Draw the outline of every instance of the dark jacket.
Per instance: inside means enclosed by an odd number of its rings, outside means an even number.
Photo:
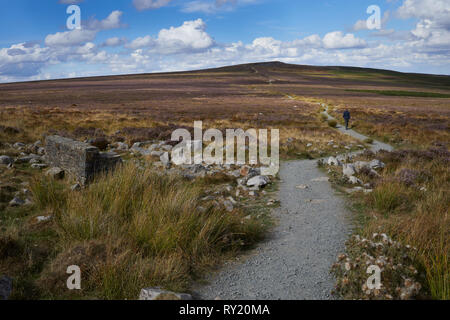
[[[343,115],[343,118],[346,120],[350,120],[351,116],[350,117],[350,112],[347,110],[346,110]]]

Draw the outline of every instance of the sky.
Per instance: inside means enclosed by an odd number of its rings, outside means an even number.
[[[0,0],[0,82],[10,82],[104,75],[191,70],[253,62],[276,61],[299,64],[353,66],[386,69],[407,72],[450,74],[450,0],[273,0],[47,0]],[[67,23],[72,14],[67,12],[68,6],[76,4],[80,9],[80,29],[69,29]],[[375,24],[377,11],[367,11],[373,4],[379,8],[379,24]]]

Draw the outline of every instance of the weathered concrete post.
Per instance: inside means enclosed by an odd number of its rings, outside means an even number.
[[[122,162],[121,156],[113,152],[105,153],[101,153],[98,148],[90,145],[86,143],[77,141],[59,136],[48,136],[46,139],[46,157],[49,164],[55,167],[59,167],[75,177],[80,183],[85,184],[91,181],[97,173],[113,169],[117,164]]]

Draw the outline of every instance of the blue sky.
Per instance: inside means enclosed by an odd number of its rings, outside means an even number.
[[[81,1],[59,0],[18,0],[14,1],[2,1],[0,25],[0,81],[5,82],[99,75],[185,70],[251,62],[278,60],[290,63],[321,65],[344,65],[391,69],[399,71],[450,74],[450,0],[332,0],[322,1],[296,0],[194,0],[190,1],[168,0],[85,0]],[[67,15],[66,8],[71,4],[77,4],[81,8],[82,30],[68,30],[66,26]],[[381,10],[380,14],[381,22],[380,29],[368,30],[366,20],[371,16],[365,12],[370,5],[377,5]]]

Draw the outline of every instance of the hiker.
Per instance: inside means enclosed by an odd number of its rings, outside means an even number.
[[[346,130],[348,130],[349,124],[349,122],[351,118],[349,110],[348,109],[343,113],[343,117],[345,121]]]

